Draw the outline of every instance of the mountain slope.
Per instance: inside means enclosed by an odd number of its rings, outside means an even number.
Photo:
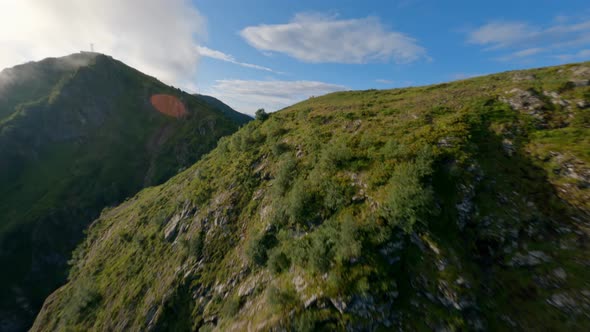
[[[248,121],[252,119],[250,116],[240,113],[235,112],[232,108],[218,99],[214,97],[205,95],[198,94],[194,94],[195,96],[204,100],[210,104],[213,107],[219,110],[233,119],[237,121],[244,121],[242,122]]]
[[[57,59],[52,58],[7,69],[0,73],[0,266],[4,267],[0,280],[0,330],[21,330],[29,327],[44,298],[65,280],[67,264],[71,252],[82,238],[82,231],[105,207],[118,204],[144,187],[159,184],[191,164],[215,146],[218,139],[233,132],[246,121],[239,113],[229,116],[230,111],[213,108],[206,101],[165,85],[107,56],[91,53],[80,53]]]
[[[160,186],[146,189],[116,208],[106,210],[90,227],[86,241],[76,250],[68,283],[48,297],[32,331],[79,330],[198,330],[202,331],[287,330],[588,330],[590,326],[590,279],[588,238],[590,222],[590,63],[499,74],[432,86],[382,91],[339,92],[308,100],[271,115],[266,121],[254,120],[232,136],[221,140],[218,147],[190,168]]]

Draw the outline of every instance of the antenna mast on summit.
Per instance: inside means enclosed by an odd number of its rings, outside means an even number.
[[[92,43],[90,44],[91,52],[95,53],[94,52],[94,44]]]

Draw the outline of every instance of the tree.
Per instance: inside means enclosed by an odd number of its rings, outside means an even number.
[[[259,109],[255,112],[255,118],[256,120],[265,121],[269,116],[263,108]]]

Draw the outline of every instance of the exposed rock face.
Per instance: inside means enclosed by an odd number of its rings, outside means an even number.
[[[517,88],[511,90],[506,92],[507,96],[502,98],[501,100],[507,102],[510,106],[516,110],[522,111],[534,116],[540,116],[545,105],[544,103],[537,95],[534,91],[526,90],[527,91]]]
[[[528,266],[534,266],[551,261],[550,257],[544,253],[540,251],[532,251],[523,254],[518,252],[510,261],[507,265],[519,267]]]
[[[534,74],[530,74],[525,72],[517,72],[512,75],[512,80],[515,82],[532,81],[536,79],[536,77]]]
[[[577,77],[586,78],[590,78],[590,66],[582,65],[578,66],[575,66],[570,69],[573,75]]]

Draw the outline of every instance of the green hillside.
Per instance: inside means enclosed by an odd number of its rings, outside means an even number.
[[[245,115],[211,106],[207,101],[163,84],[109,57],[93,53],[80,53],[57,59],[52,58],[7,69],[0,73],[0,264],[3,268],[0,277],[0,331],[23,330],[30,326],[45,297],[65,281],[71,252],[82,238],[84,229],[98,216],[103,208],[116,205],[145,187],[160,184],[181,170],[193,164],[199,157],[213,148],[220,137],[233,133],[250,118]],[[172,96],[186,107],[187,115],[177,118],[159,113],[149,100],[156,93]]]
[[[340,92],[310,99],[246,125],[191,167],[160,186],[147,188],[117,207],[106,209],[90,228],[85,242],[75,251],[68,283],[48,297],[32,331],[142,331],[351,330],[372,331],[559,330],[590,331],[590,247],[590,62],[535,70],[505,73],[430,86],[401,89]]]

